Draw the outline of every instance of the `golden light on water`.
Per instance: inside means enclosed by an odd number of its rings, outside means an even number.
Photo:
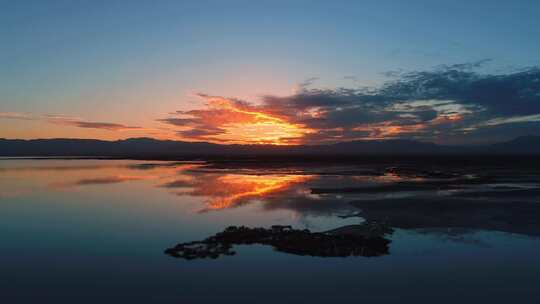
[[[305,175],[252,175],[229,174],[219,177],[216,181],[221,187],[215,189],[215,193],[210,193],[210,198],[206,208],[202,211],[218,210],[230,208],[235,206],[247,199],[259,199],[276,192],[283,191],[295,184],[301,183],[309,180],[313,176]]]

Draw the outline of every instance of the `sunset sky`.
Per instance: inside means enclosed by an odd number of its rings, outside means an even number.
[[[0,1],[0,138],[92,138],[112,140],[136,137],[227,143],[314,144],[354,140],[405,138],[449,144],[474,144],[501,141],[524,135],[540,135],[540,1],[282,1]]]

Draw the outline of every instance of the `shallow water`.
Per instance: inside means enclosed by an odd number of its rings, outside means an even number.
[[[115,160],[3,159],[0,163],[0,297],[8,303],[47,301],[58,303],[87,302],[128,302],[137,303],[182,301],[186,303],[245,302],[318,303],[371,301],[386,302],[444,303],[465,302],[505,303],[512,300],[521,303],[539,303],[540,261],[540,206],[539,201],[540,173],[534,169],[505,167],[442,169],[452,175],[440,175],[437,170],[417,172],[387,170],[388,164],[293,165],[271,166],[159,162]],[[355,257],[337,258],[301,256],[279,252],[268,246],[236,246],[237,255],[188,261],[167,256],[162,251],[178,243],[204,239],[231,225],[257,227],[267,227],[278,224],[320,232],[365,221],[384,221],[396,230],[391,236],[390,253],[379,257]]]

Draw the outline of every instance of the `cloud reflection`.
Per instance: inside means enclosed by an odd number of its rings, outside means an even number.
[[[269,196],[274,195],[288,190],[294,185],[304,183],[313,177],[306,175],[257,175],[235,174],[211,174],[213,173],[194,176],[189,176],[167,183],[162,187],[171,188],[185,188],[184,191],[175,192],[180,195],[186,195],[206,197],[206,207],[200,212],[225,209],[235,207],[250,201],[265,199]]]
[[[130,181],[134,181],[148,179],[153,178],[150,176],[126,176],[120,175],[118,176],[112,176],[93,178],[86,178],[78,180],[74,182],[62,183],[53,185],[54,187],[63,188],[68,188],[84,186],[98,185],[102,185],[122,183]]]
[[[37,195],[43,191],[71,189],[82,191],[88,186],[99,187],[109,185],[114,187],[127,182],[144,181],[147,187],[165,190],[178,197],[178,204],[183,204],[188,196],[197,198],[199,213],[232,209],[247,205],[256,206],[257,210],[269,212],[288,211],[300,219],[311,217],[334,217],[352,214],[369,221],[384,221],[398,228],[419,230],[446,227],[509,232],[540,236],[539,208],[537,203],[540,193],[540,179],[536,168],[513,168],[511,172],[501,169],[469,168],[465,171],[439,170],[411,167],[404,167],[350,166],[346,168],[332,167],[291,167],[283,166],[279,168],[263,167],[257,169],[251,164],[244,168],[233,165],[229,167],[195,163],[146,163],[107,161],[97,170],[91,170],[87,160],[73,162],[71,171],[53,164],[40,167],[31,161],[27,166],[7,168],[0,171],[0,198],[7,198],[30,193]],[[18,180],[25,180],[24,188]]]

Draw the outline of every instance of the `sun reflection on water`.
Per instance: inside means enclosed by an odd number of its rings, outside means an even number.
[[[219,210],[229,208],[239,204],[248,199],[253,199],[262,198],[267,195],[287,189],[293,185],[307,181],[312,176],[298,175],[250,175],[228,174],[218,178],[218,184],[223,187],[215,188],[215,192],[209,196],[211,197],[205,210]]]

